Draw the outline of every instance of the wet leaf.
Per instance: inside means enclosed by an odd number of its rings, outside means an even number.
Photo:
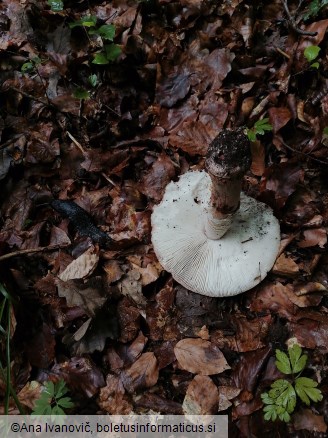
[[[122,381],[125,388],[130,394],[141,388],[146,388],[154,386],[157,382],[159,375],[158,365],[157,360],[153,352],[146,352],[148,353],[143,353],[140,357],[132,366],[122,373]]]
[[[207,415],[216,413],[218,407],[219,397],[219,393],[218,389],[211,379],[210,377],[202,375],[196,375],[189,385],[182,405],[183,411],[185,415]]]

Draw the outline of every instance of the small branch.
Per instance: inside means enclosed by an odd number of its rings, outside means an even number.
[[[317,158],[305,153],[301,151],[299,151],[293,148],[286,143],[281,139],[280,140],[285,147],[295,153],[297,153],[304,156],[305,157],[317,162],[321,163],[322,164],[328,165],[328,161],[321,160]]]
[[[45,247],[42,247],[31,249],[20,250],[16,251],[0,256],[0,262],[17,256],[42,252],[58,250],[59,249],[67,248],[70,245],[66,244],[64,245],[57,245]]]
[[[288,18],[288,23],[289,25],[297,34],[307,36],[316,36],[318,32],[314,32],[306,31],[298,27],[296,22],[294,18],[292,16],[290,12],[287,4],[287,0],[282,0],[282,3],[286,14]]]

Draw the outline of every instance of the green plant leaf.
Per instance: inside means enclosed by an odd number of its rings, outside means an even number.
[[[53,382],[51,381],[47,381],[44,386],[46,386],[45,387],[42,393],[44,394],[48,394],[46,395],[52,398],[55,394],[55,387]]]
[[[302,350],[300,346],[296,344],[295,344],[290,348],[288,350],[288,355],[289,355],[292,372],[292,373],[296,374],[300,372],[305,368],[308,356],[305,354],[302,355]]]
[[[314,45],[310,45],[304,49],[304,55],[308,62],[311,62],[315,60],[318,56],[321,49],[319,46]]]
[[[30,61],[25,63],[24,63],[21,68],[21,71],[24,73],[28,73],[34,71],[35,67],[35,65]]]
[[[81,87],[75,89],[73,95],[75,98],[80,99],[89,99],[90,97],[90,93],[88,91]]]
[[[328,127],[326,127],[323,129],[323,133],[324,135],[328,135]]]
[[[96,74],[93,74],[88,77],[89,82],[92,87],[96,87],[96,86],[98,83],[98,78]]]
[[[281,350],[277,349],[276,352],[276,361],[275,363],[278,370],[285,374],[291,374],[292,372],[290,361],[286,353],[282,352]]]
[[[265,118],[258,120],[254,125],[255,133],[258,134],[262,135],[266,132],[264,131],[272,131],[272,126],[269,122],[269,118]]]
[[[95,16],[87,16],[79,20],[69,24],[69,26],[71,29],[77,27],[77,26],[81,26],[88,27],[88,28],[96,26],[97,21],[97,17]]]
[[[58,399],[57,402],[58,405],[64,408],[70,408],[74,407],[74,403],[71,401],[70,397],[65,397]]]
[[[55,383],[55,389],[54,387],[55,392],[55,396],[56,398],[60,398],[68,392],[68,388],[66,386],[65,380],[61,379],[59,381]]]
[[[265,411],[264,418],[267,421],[275,421],[277,418],[276,406],[274,405],[268,405],[263,408],[264,413]]]
[[[93,63],[99,65],[104,65],[109,63],[109,59],[108,61],[106,54],[103,52],[99,52],[101,53],[96,53],[92,62]]]
[[[320,390],[316,388],[318,384],[317,382],[312,379],[305,377],[300,377],[296,379],[295,384],[295,389],[297,394],[300,398],[305,404],[310,405],[310,400],[317,402],[322,400],[323,396]]]
[[[64,6],[63,1],[59,0],[48,0],[48,4],[49,4],[52,11],[54,12],[58,12],[63,11]]]
[[[109,44],[111,45],[105,45],[105,48],[107,60],[112,61],[116,60],[121,53],[121,49],[118,45],[114,44]]]
[[[247,132],[247,134],[249,141],[253,142],[256,141],[256,135],[253,129],[248,129]]]
[[[62,408],[59,406],[57,405],[53,407],[51,411],[51,415],[66,415]]]
[[[319,62],[315,62],[310,65],[313,69],[314,68],[319,69],[320,65]]]
[[[97,33],[104,39],[108,40],[113,41],[113,40],[115,36],[115,30],[116,30],[114,25],[110,24],[111,25],[103,25],[98,28],[100,29],[97,29]]]

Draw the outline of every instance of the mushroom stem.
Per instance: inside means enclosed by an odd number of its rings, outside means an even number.
[[[240,195],[243,177],[251,165],[251,154],[249,141],[242,128],[240,128],[234,131],[223,130],[213,141],[209,147],[205,163],[206,170],[211,178],[211,198],[208,207],[206,208],[207,216],[205,223],[205,233],[208,238],[214,240],[220,239],[229,229],[232,223],[234,215],[239,208],[240,202]]]

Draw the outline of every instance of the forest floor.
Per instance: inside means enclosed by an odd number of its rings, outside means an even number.
[[[18,407],[8,388],[9,365],[11,389],[26,412],[30,412],[47,382],[65,381],[75,407],[67,410],[70,414],[95,413],[229,414],[230,437],[273,436],[326,436],[328,420],[328,258],[327,253],[328,189],[328,61],[327,40],[328,14],[323,1],[286,2],[279,0],[267,2],[181,0],[117,1],[55,1],[3,0],[0,6],[0,71],[1,85],[0,132],[1,222],[0,235],[1,313],[1,412],[18,413]],[[275,265],[265,280],[248,292],[230,298],[211,298],[192,293],[175,282],[159,263],[152,248],[150,219],[153,207],[161,201],[166,185],[187,171],[203,169],[206,149],[222,128],[246,127],[250,130],[263,117],[272,126],[252,140],[252,167],[244,179],[244,192],[270,205],[281,224],[281,249]],[[297,343],[308,357],[303,375],[316,381],[324,399],[306,404],[299,400],[289,422],[264,420],[262,395],[275,380],[284,377],[275,365],[275,353]],[[76,204],[90,215],[85,217]]]

